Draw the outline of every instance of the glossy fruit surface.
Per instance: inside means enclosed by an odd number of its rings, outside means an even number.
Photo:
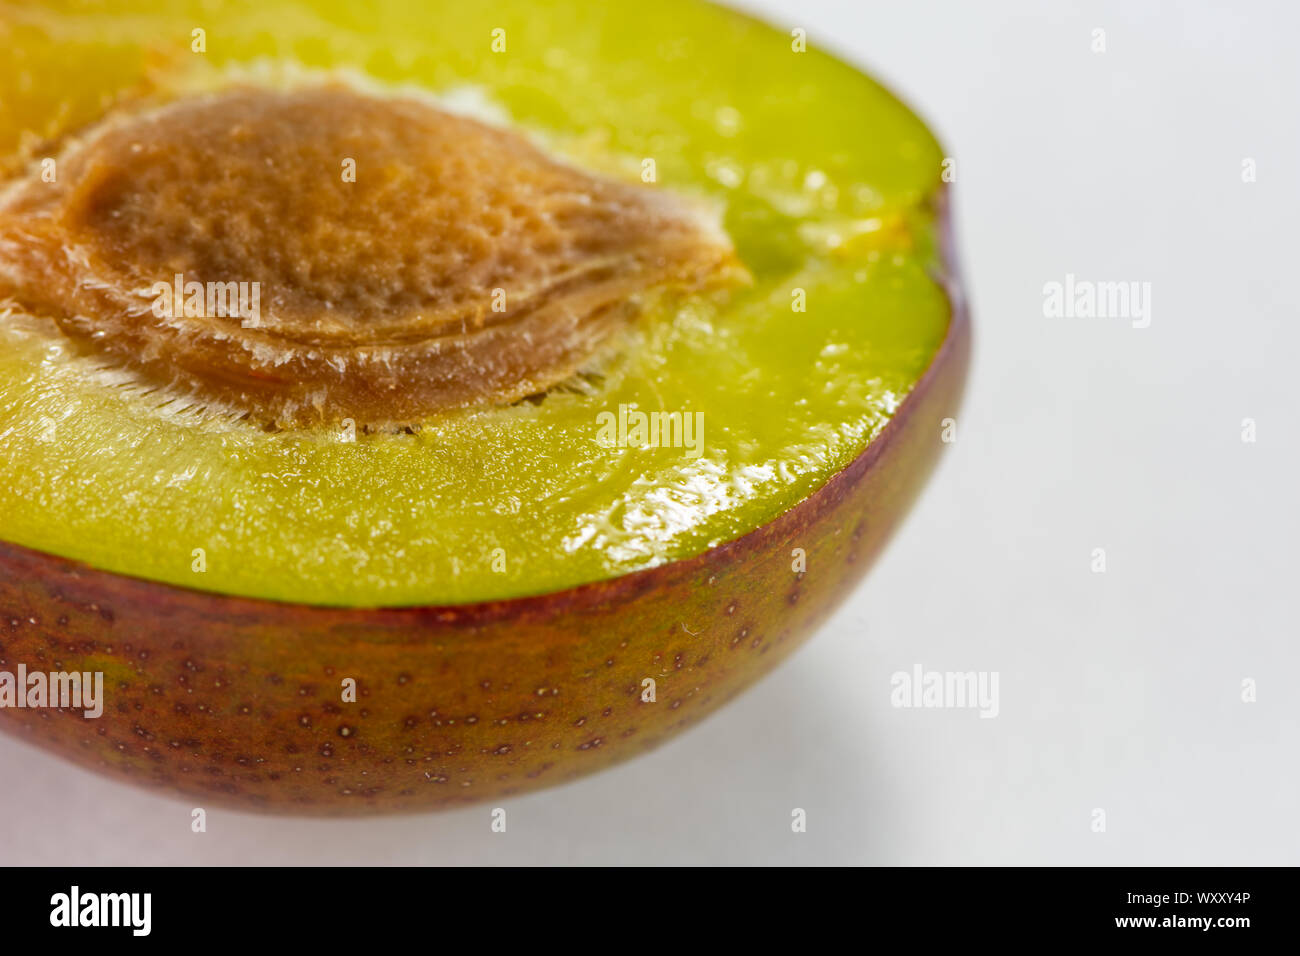
[[[750,281],[718,293],[693,292],[650,302],[616,348],[563,384],[520,403],[453,410],[345,438],[335,424],[271,429],[148,383],[64,337],[44,315],[0,312],[0,667],[104,673],[107,703],[99,720],[56,709],[0,709],[2,725],[87,765],[195,798],[281,812],[348,813],[439,808],[566,780],[642,750],[715,708],[781,660],[854,584],[898,523],[940,454],[942,421],[956,413],[970,344],[948,244],[939,147],[918,119],[873,81],[780,30],[689,0],[640,8],[591,2],[532,5],[278,3],[53,5],[13,11],[0,27],[14,65],[0,82],[0,165],[15,182],[88,129],[150,103],[204,95],[236,83],[280,89],[338,81],[424,97],[528,136],[566,164],[713,208]],[[698,446],[609,441],[608,420],[632,412],[671,412],[701,423]],[[206,53],[191,53],[193,30],[203,29]]]
[[[851,461],[883,426],[932,359],[948,328],[949,306],[935,273],[934,208],[942,154],[923,125],[875,83],[813,48],[796,54],[790,36],[717,8],[679,0],[648,10],[625,4],[550,5],[541,17],[533,4],[382,4],[363,13],[347,4],[223,4],[202,13],[177,5],[96,4],[74,14],[54,5],[13,11],[6,38],[13,62],[3,81],[0,147],[11,152],[39,137],[56,144],[146,86],[152,96],[178,96],[267,72],[276,82],[311,71],[359,71],[388,87],[414,85],[535,134],[562,156],[635,182],[652,159],[656,188],[715,203],[753,283],[725,299],[689,298],[640,322],[616,357],[535,403],[477,410],[419,423],[418,433],[364,435],[351,444],[334,428],[269,434],[155,389],[88,374],[108,363],[76,360],[62,339],[5,325],[0,361],[0,537],[109,570],[221,593],[344,606],[452,603],[544,593],[686,557],[751,530],[793,506]],[[601,442],[601,416],[621,411],[682,413],[702,422],[701,454],[682,447],[635,448]],[[206,29],[206,54],[189,51],[195,28]],[[492,53],[494,29],[505,30],[505,52]]]

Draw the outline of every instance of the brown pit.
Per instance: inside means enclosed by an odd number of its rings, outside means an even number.
[[[725,235],[693,206],[663,190],[596,177],[551,157],[524,137],[413,100],[372,96],[340,85],[291,91],[244,88],[180,100],[149,113],[112,117],[66,146],[53,183],[36,173],[12,186],[0,206],[0,296],[32,315],[50,317],[65,335],[149,381],[267,424],[298,425],[349,418],[366,423],[408,422],[445,408],[512,401],[555,385],[586,363],[658,293],[714,287],[744,274]],[[179,275],[184,284],[180,301],[160,291]]]

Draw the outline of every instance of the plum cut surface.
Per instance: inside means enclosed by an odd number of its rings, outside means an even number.
[[[196,392],[139,380],[129,366],[56,329],[59,305],[10,295],[0,315],[0,539],[119,574],[241,597],[348,607],[459,604],[549,593],[687,559],[753,531],[793,508],[861,456],[898,413],[951,334],[953,312],[937,242],[941,150],[923,124],[878,84],[814,48],[795,53],[787,34],[702,3],[668,0],[652,9],[561,0],[540,17],[528,2],[477,5],[380,3],[363,12],[343,3],[226,3],[203,11],[208,53],[159,50],[159,37],[190,37],[198,7],[176,2],[152,5],[143,30],[132,4],[112,0],[91,8],[61,3],[8,10],[3,30],[14,64],[0,79],[0,166],[12,184],[32,175],[41,157],[139,96],[150,107],[253,83],[289,89],[300,75],[362,74],[387,90],[414,89],[545,144],[546,153],[615,187],[721,210],[721,229],[752,282],[720,298],[704,291],[645,301],[639,319],[619,327],[616,347],[574,363],[575,373],[531,401],[433,413],[398,431],[361,429],[352,442],[331,425],[270,431]],[[603,421],[660,412],[701,424],[690,440],[644,448],[604,440]],[[508,38],[504,53],[490,50],[497,28]],[[0,270],[14,259],[11,245],[0,245]]]

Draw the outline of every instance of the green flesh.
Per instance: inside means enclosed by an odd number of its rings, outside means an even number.
[[[186,14],[181,4],[150,4],[148,13],[112,16],[129,5],[111,1],[93,14],[62,16],[45,10],[8,11],[14,60],[0,86],[0,153],[12,152],[24,127],[46,134],[96,119],[101,95],[139,79],[146,44],[188,58],[191,28],[207,29],[206,71],[266,56],[317,68],[351,67],[385,83],[412,83],[440,94],[466,85],[580,164],[636,177],[643,157],[655,157],[658,185],[725,203],[725,226],[755,281],[719,304],[696,298],[643,318],[621,354],[578,390],[555,390],[539,402],[438,417],[414,434],[362,434],[349,444],[335,431],[268,433],[101,381],[53,335],[28,332],[0,319],[0,538],[109,570],[222,593],[347,606],[461,603],[549,592],[686,557],[755,529],[809,495],[863,450],[927,368],[946,333],[951,309],[938,281],[931,199],[938,187],[942,153],[921,122],[871,80],[815,50],[794,54],[789,34],[689,0],[661,0],[650,8],[601,2],[468,4],[406,3],[227,4],[221,14]],[[623,406],[703,414],[703,455],[694,459],[682,447],[605,447],[597,415]],[[506,29],[506,53],[489,51],[496,27]],[[806,290],[806,312],[791,310],[795,288]],[[195,549],[203,549],[206,571],[195,572]]]

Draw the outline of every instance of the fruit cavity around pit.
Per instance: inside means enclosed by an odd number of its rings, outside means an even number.
[[[636,318],[649,297],[740,282],[746,276],[717,221],[671,193],[593,175],[547,155],[524,135],[441,110],[419,99],[375,95],[336,83],[288,90],[246,86],[186,97],[140,114],[116,111],[64,147],[52,182],[43,166],[15,184],[0,205],[0,296],[32,316],[51,316],[59,331],[92,355],[134,374],[137,380],[260,425],[288,427],[349,422],[369,428],[417,423],[449,408],[505,404],[549,389],[592,361],[617,330]]]

